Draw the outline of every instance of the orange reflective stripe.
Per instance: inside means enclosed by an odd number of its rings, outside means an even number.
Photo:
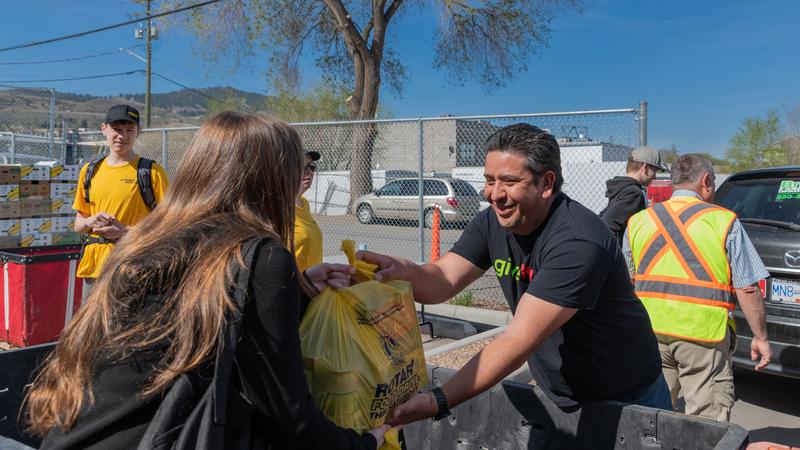
[[[677,229],[681,234],[695,257],[700,263],[708,276],[709,279],[714,280],[713,273],[707,261],[697,247],[693,239],[688,235],[688,231],[685,224],[681,225],[676,216],[669,208],[665,207],[665,209],[674,222]],[[684,255],[680,256],[685,259]]]
[[[700,287],[718,289],[731,291],[729,292],[734,292],[733,288],[726,284],[691,279],[687,279],[663,275],[642,275],[637,277],[637,279],[670,283],[674,283],[695,285]]]
[[[667,247],[672,249],[679,263],[683,268],[686,274],[693,278],[697,278],[682,255],[672,238],[667,231],[664,225],[656,213],[655,208],[659,205],[663,208],[666,209],[662,204],[656,204],[653,207],[646,210],[649,215],[661,234],[665,238]],[[655,263],[656,259],[655,257],[651,266]]]
[[[674,301],[718,307],[724,308],[732,310],[736,307],[733,304],[728,302],[704,299],[700,298],[683,296],[674,294],[670,294],[662,292],[641,291],[637,291],[637,295],[641,298],[656,299]]]
[[[686,226],[697,217],[698,217],[700,212],[710,208],[715,208],[715,206],[707,203],[698,201],[689,203],[687,207],[681,209],[679,213],[679,220]]]
[[[733,307],[734,300],[734,296],[730,289],[726,287],[704,287],[689,283],[670,282],[641,279],[637,279],[635,283],[635,288],[637,292],[661,292],[677,296],[684,297],[705,299],[709,301],[715,301],[728,303]]]
[[[646,276],[653,270],[653,266],[664,256],[669,249],[668,245],[662,245],[662,246],[649,262],[644,270],[641,274]],[[663,236],[662,237],[662,241],[664,241]]]
[[[647,255],[648,252],[655,241],[660,237],[660,233],[657,231],[651,236],[642,248],[641,252],[642,258],[640,262],[644,261],[644,255]],[[629,237],[630,239],[630,235],[629,233]]]

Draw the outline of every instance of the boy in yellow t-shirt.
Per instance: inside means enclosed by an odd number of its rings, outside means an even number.
[[[147,215],[150,210],[142,197],[138,184],[138,167],[141,157],[132,150],[140,130],[138,110],[128,105],[115,105],[109,109],[105,122],[100,126],[109,148],[109,154],[95,165],[90,181],[89,202],[86,201],[84,183],[90,163],[83,166],[80,173],[77,191],[73,206],[77,212],[74,227],[75,231],[87,235],[83,255],[77,270],[77,276],[84,279],[83,294],[85,298],[99,274],[116,241],[128,231],[129,227],[134,225]],[[160,165],[153,163],[151,169],[151,179],[153,198],[156,204],[161,201],[168,186],[167,174]]]
[[[309,202],[302,196],[311,186],[317,166],[316,161],[320,160],[320,154],[315,151],[308,151],[305,155],[305,163],[302,181],[302,187],[296,200],[294,238],[295,256],[298,270],[302,272],[311,267],[323,262],[323,240],[321,231],[311,214]]]

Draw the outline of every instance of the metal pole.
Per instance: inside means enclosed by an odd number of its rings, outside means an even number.
[[[639,146],[643,146],[647,145],[647,100],[641,100],[639,106],[639,115],[638,119],[639,123]]]
[[[146,82],[145,105],[145,128],[150,128],[151,124],[151,31],[150,8],[151,1],[147,0],[146,5],[146,13],[148,18],[146,31],[147,35],[146,40]]]
[[[424,199],[423,195],[424,185],[423,181],[424,167],[423,123],[421,119],[418,122],[419,148],[419,167],[418,190],[418,220],[418,224],[420,240],[420,262],[426,262],[425,253],[424,210]]]
[[[14,133],[11,133],[11,149],[10,147],[11,155],[11,163],[14,164],[16,163],[16,137]]]
[[[55,89],[50,89],[50,99],[49,122],[49,142],[48,155],[51,159],[54,153],[55,141],[54,131],[55,125]]]
[[[168,141],[167,136],[168,130],[164,129],[166,130],[162,130],[162,167],[166,170],[168,170]]]
[[[75,156],[73,151],[73,160],[68,162],[67,159],[67,147],[68,141],[67,143],[66,123],[66,119],[62,120],[61,129],[62,151],[63,158],[62,161],[66,164],[72,163],[73,164],[77,162],[77,158]]]
[[[419,132],[419,173],[418,188],[419,210],[419,215],[420,253],[420,262],[423,263],[426,261],[425,243],[424,194],[424,184],[423,180],[424,172],[424,139],[423,122],[420,118],[418,122]],[[425,305],[421,304],[420,315],[421,320],[418,326],[428,326],[430,331],[429,335],[432,339],[434,336],[433,324],[426,320]]]

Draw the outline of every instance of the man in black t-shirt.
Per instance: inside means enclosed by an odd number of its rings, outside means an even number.
[[[661,363],[656,340],[646,311],[634,292],[621,251],[613,234],[595,214],[559,191],[562,183],[559,146],[553,136],[529,124],[516,124],[497,131],[486,141],[485,196],[492,207],[475,216],[451,251],[434,264],[418,265],[409,261],[362,251],[358,257],[381,266],[375,279],[405,279],[412,283],[416,300],[422,303],[440,303],[454,296],[488,270],[494,271],[514,317],[507,330],[496,338],[440,388],[416,396],[396,409],[390,422],[397,424],[447,414],[451,408],[491,387],[527,361],[535,380],[552,401],[566,411],[574,411],[586,400],[613,400],[671,409],[670,399],[661,371]]]

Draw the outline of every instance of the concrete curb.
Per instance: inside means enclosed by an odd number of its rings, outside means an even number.
[[[427,358],[454,350],[484,339],[492,337],[502,333],[506,329],[506,325],[498,327],[481,333],[466,337],[457,341],[437,347],[425,352],[425,357]]]
[[[491,310],[447,304],[437,304],[433,305],[425,305],[425,313],[437,316],[496,327],[507,325],[511,322],[512,314],[507,311],[499,311]],[[415,303],[416,311],[421,311],[422,304]]]

